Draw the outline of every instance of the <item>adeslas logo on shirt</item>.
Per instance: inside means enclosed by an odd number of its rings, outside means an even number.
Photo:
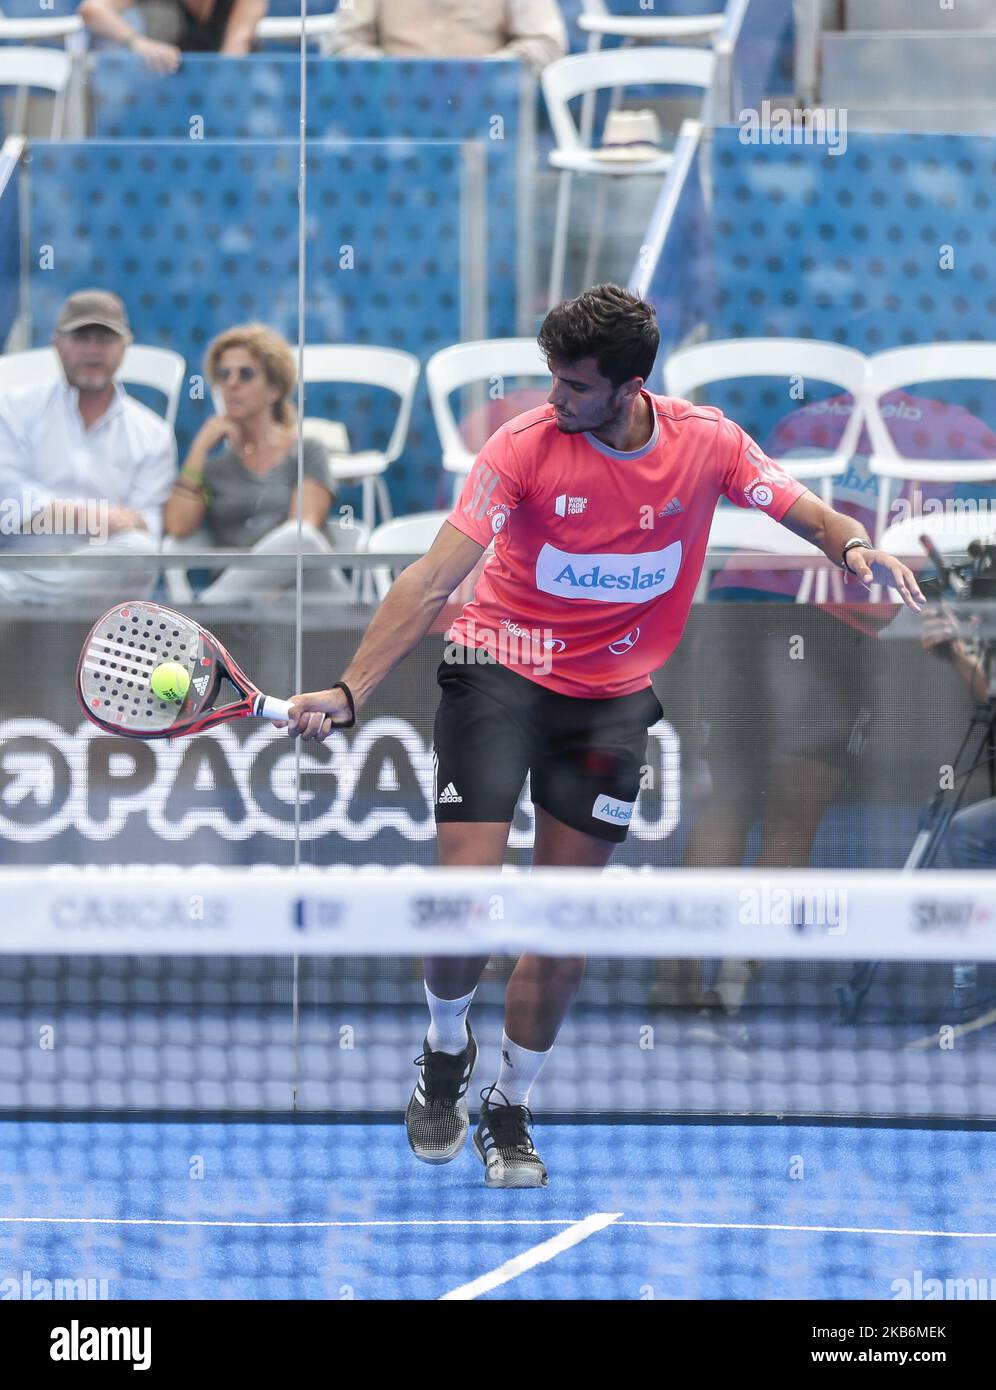
[[[681,543],[677,540],[660,551],[635,554],[574,554],[546,544],[539,553],[536,564],[536,583],[539,590],[562,597],[618,603],[643,603],[669,591],[677,579],[681,561]]]

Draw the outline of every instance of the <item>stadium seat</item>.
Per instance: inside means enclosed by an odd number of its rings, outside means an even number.
[[[30,43],[34,41],[47,42],[60,39],[64,40],[83,33],[84,25],[78,14],[66,15],[52,15],[26,18],[20,17],[7,17],[0,9],[0,43]]]
[[[302,22],[298,15],[283,16],[265,16],[256,24],[255,37],[259,42],[300,42]],[[329,52],[328,39],[337,26],[337,13],[308,14],[303,22],[306,39],[316,41],[319,52],[324,55]]]
[[[663,47],[618,49],[573,55],[549,64],[541,74],[542,87],[556,143],[549,157],[551,166],[560,171],[557,206],[548,296],[551,307],[562,298],[566,259],[572,175],[583,173],[614,177],[666,173],[674,159],[670,152],[660,151],[647,158],[608,162],[591,145],[591,133],[583,134],[570,111],[570,102],[576,97],[606,89],[619,89],[632,85],[652,85],[709,89],[715,69],[713,53],[693,48]]]
[[[334,550],[360,552],[367,550],[370,533],[361,521],[332,518],[325,523],[325,532]],[[189,536],[181,538],[163,535],[160,548],[163,556],[175,558],[208,552],[216,549],[206,528],[202,528]],[[190,568],[203,567],[184,563],[167,565],[162,572],[170,602],[181,605],[195,601],[196,596],[189,577]],[[350,570],[344,567],[342,573],[348,584],[353,601],[360,602],[362,581],[366,572],[360,569]]]
[[[822,552],[808,541],[796,536],[762,511],[747,510],[730,505],[721,504],[716,510],[710,529],[708,551],[713,552],[722,550],[764,552],[776,555],[805,557],[822,556]],[[808,569],[796,597],[796,603],[807,602],[812,586],[812,576],[817,573],[822,576],[826,571]],[[703,571],[695,601],[704,601],[707,595],[710,572]]]
[[[611,12],[604,0],[582,0],[583,12],[577,19],[578,28],[588,35],[588,52],[599,52],[603,37],[621,38],[624,45],[642,41],[661,43],[702,40],[713,37],[721,28],[725,17],[723,13],[683,15],[656,15],[646,12],[636,15],[620,15]],[[595,107],[595,95],[593,91],[584,95],[580,116],[580,131],[584,144],[590,143]],[[613,107],[617,95],[613,92]]]
[[[61,370],[58,358],[54,348],[46,347],[0,355],[0,390],[7,390],[56,378]]]
[[[870,355],[865,410],[872,451],[869,460],[870,471],[884,479],[920,480],[938,482],[996,482],[996,449],[989,459],[910,459],[899,454],[880,407],[880,400],[890,392],[941,381],[979,381],[996,382],[996,345],[980,342],[944,342],[899,348]],[[889,511],[891,488],[888,482],[879,489],[876,536],[880,538],[885,531]]]
[[[450,400],[451,394],[473,383],[484,383],[496,378],[540,377],[549,379],[549,368],[535,338],[510,338],[484,340],[453,345],[436,352],[426,364],[425,373],[434,420],[442,447],[442,468],[453,475],[455,499],[476,457],[476,452],[465,443]]]
[[[708,37],[719,31],[724,21],[724,12],[684,15],[655,15],[648,12],[631,15],[621,15],[611,12],[604,0],[582,0],[583,12],[577,19],[578,28],[589,35],[589,50],[597,49],[603,36],[621,37],[626,39],[662,41]]]
[[[821,497],[829,506],[832,502],[833,479],[845,473],[860,439],[863,421],[862,407],[869,360],[860,352],[844,346],[805,339],[745,338],[713,341],[678,350],[669,357],[664,368],[665,391],[671,396],[690,399],[700,388],[716,382],[755,377],[820,381],[837,387],[853,396],[855,405],[835,452],[777,460],[792,477],[808,482],[819,480]],[[825,601],[829,575],[827,571],[807,571],[798,595],[800,602],[809,600],[816,576],[817,599]]]
[[[131,343],[127,349],[116,379],[124,386],[140,386],[157,391],[165,397],[164,419],[174,429],[180,396],[186,374],[186,362],[180,354],[170,349]],[[58,357],[53,347],[46,347],[0,356],[0,391],[56,378],[62,373]]]
[[[892,524],[883,531],[878,543],[881,548],[905,560],[925,557],[925,551],[919,537],[927,534],[941,556],[965,555],[970,542],[977,539],[991,527],[987,515],[982,520],[976,508],[966,507],[962,510],[937,514],[929,513],[913,516]]]
[[[392,520],[378,526],[370,535],[367,548],[370,553],[411,553],[421,555],[428,551],[449,514],[447,510],[439,510],[413,514]],[[372,570],[378,600],[383,600],[395,577],[390,568]]]
[[[16,89],[17,96],[12,124],[15,128],[7,134],[25,134],[28,89],[37,88],[51,92],[54,97],[50,135],[52,139],[62,138],[64,128],[67,94],[72,74],[72,56],[63,50],[20,46],[0,47],[0,88]]]

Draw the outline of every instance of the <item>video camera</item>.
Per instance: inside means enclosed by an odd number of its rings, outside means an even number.
[[[945,597],[953,597],[960,600],[996,600],[996,537],[971,541],[967,548],[969,560],[959,565],[948,565],[926,534],[919,538],[937,570],[936,577],[920,581],[920,588],[928,599],[939,601]]]

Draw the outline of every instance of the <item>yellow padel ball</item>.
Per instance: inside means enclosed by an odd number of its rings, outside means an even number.
[[[163,662],[152,671],[150,685],[153,693],[162,700],[173,702],[181,702],[186,695],[190,685],[190,675],[184,666],[177,662]]]

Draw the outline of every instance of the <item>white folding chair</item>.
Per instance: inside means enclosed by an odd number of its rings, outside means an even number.
[[[7,134],[25,134],[28,93],[30,89],[40,89],[53,93],[53,105],[51,139],[62,138],[65,119],[66,99],[72,72],[72,57],[65,50],[19,46],[0,48],[0,88],[16,89],[12,129]]]
[[[412,514],[386,522],[376,527],[369,537],[367,549],[370,553],[410,553],[424,555],[429,549],[450,512],[440,510]],[[394,575],[390,567],[372,570],[378,600],[383,600],[393,581]]]
[[[171,558],[174,562],[163,567],[163,578],[171,601],[179,605],[192,602],[196,598],[189,577],[189,562],[184,563],[183,557],[192,553],[216,550],[206,526],[187,537],[180,538],[164,535],[160,547],[163,556]],[[325,531],[333,550],[361,552],[366,550],[370,533],[362,522],[332,517],[326,523]],[[344,567],[342,574],[348,585],[353,601],[359,602],[362,578],[365,572],[359,568],[348,572]]]
[[[599,52],[603,37],[620,37],[625,45],[642,41],[662,43],[710,38],[720,31],[725,17],[723,13],[684,16],[680,15],[659,16],[646,13],[639,15],[616,15],[609,10],[604,0],[582,0],[583,12],[577,18],[578,29],[588,34],[588,53]],[[590,144],[595,108],[595,92],[588,92],[583,96],[580,117],[580,132],[585,145]],[[613,91],[611,105],[614,110],[619,91]]]
[[[657,16],[646,12],[639,15],[616,15],[609,10],[604,0],[582,0],[583,12],[576,18],[579,29],[588,35],[588,52],[599,52],[603,37],[619,37],[626,44],[643,41],[666,43],[710,38],[720,30],[725,17],[723,13]],[[583,141],[587,145],[590,140],[595,107],[594,92],[585,94],[582,102],[580,128]]]
[[[9,17],[0,8],[0,41],[7,43],[49,42],[53,40],[70,38],[83,34],[85,26],[78,14],[42,16],[29,18]]]
[[[166,405],[164,417],[172,430],[175,426],[177,412],[186,372],[186,362],[182,355],[170,349],[133,343],[126,350],[123,362],[115,378],[125,386],[142,386],[155,390],[165,397]]]
[[[443,469],[454,475],[453,491],[455,500],[476,458],[476,452],[465,443],[449,398],[453,393],[472,384],[525,377],[550,379],[549,366],[535,338],[510,338],[477,341],[453,345],[436,352],[426,364],[425,374],[433,416],[442,448]]]
[[[325,526],[325,531],[334,550],[343,551],[365,552],[368,548],[371,532],[363,522],[352,518],[344,518],[331,515]],[[367,572],[360,568],[347,571],[344,567],[342,572],[349,585],[353,600],[357,602],[361,600],[364,579]]]
[[[748,551],[803,558],[822,555],[821,551],[809,542],[793,533],[762,511],[741,509],[732,505],[721,504],[715,511],[710,528],[708,552],[730,551],[731,555],[738,551]],[[710,572],[703,571],[696,594],[696,601],[702,601],[707,593]],[[796,596],[796,602],[806,602],[808,598],[807,588],[813,587],[803,582]],[[814,570],[807,570],[807,577],[813,574]]]
[[[888,428],[881,406],[882,398],[891,391],[934,382],[981,380],[996,383],[996,345],[980,342],[957,342],[905,347],[874,354],[868,360],[869,365],[865,411],[872,450],[869,462],[870,471],[884,481],[880,482],[877,512],[876,538],[885,533],[890,508],[891,480],[949,482],[996,482],[996,454],[988,459],[911,458],[900,455]]]
[[[189,579],[187,566],[181,564],[168,564],[163,567],[162,576],[170,602],[182,606],[195,600],[194,591]],[[160,552],[163,556],[172,558],[182,556],[186,553],[214,548],[205,528],[182,538],[172,536],[164,532],[160,542]]]
[[[147,387],[161,393],[165,399],[164,417],[170,428],[174,427],[186,369],[185,359],[178,353],[169,349],[132,343],[127,348],[115,379],[126,388],[130,385]],[[0,390],[57,379],[62,375],[61,363],[54,348],[46,347],[0,356]]]
[[[706,14],[657,16],[646,12],[639,15],[619,15],[611,12],[604,0],[582,0],[583,11],[577,19],[578,28],[589,35],[589,49],[597,49],[603,36],[611,36],[637,40],[648,39],[658,41],[679,40],[708,37],[720,31],[725,17],[723,11]]]
[[[0,6],[0,43],[53,45],[61,41],[67,53],[75,56],[65,97],[64,132],[68,138],[85,138],[87,131],[84,55],[89,46],[89,34],[78,13],[43,15],[27,18],[7,18]],[[18,124],[24,127],[27,110],[27,90],[22,88],[23,96],[19,93],[21,106]],[[38,0],[43,5],[47,0]]]
[[[573,55],[551,63],[541,73],[541,83],[557,147],[549,155],[551,166],[560,172],[548,301],[552,307],[562,296],[565,270],[572,176],[584,173],[610,177],[628,177],[645,174],[665,174],[673,161],[673,154],[664,150],[645,159],[609,162],[591,148],[591,131],[581,132],[572,115],[569,104],[574,98],[605,89],[619,89],[632,85],[695,87],[707,91],[712,81],[715,62],[713,54],[703,49],[664,47],[656,48],[628,48]]]
[[[55,379],[62,375],[61,365],[54,349],[49,347],[4,354],[0,358],[0,390],[7,390]]]
[[[833,479],[845,473],[856,449],[862,431],[864,394],[869,359],[853,348],[805,339],[746,338],[708,342],[675,351],[664,366],[665,389],[670,396],[689,398],[699,389],[716,382],[752,377],[821,381],[837,387],[853,396],[854,406],[835,451],[778,459],[779,465],[791,476],[802,481],[818,480],[821,499],[832,506]],[[808,601],[815,585],[817,601],[824,601],[827,595],[829,571],[809,571],[805,573],[799,593],[799,601]]]
[[[286,16],[266,16],[258,21],[255,30],[255,38],[260,41],[285,41],[299,43],[302,30],[301,16]],[[307,15],[303,22],[304,33],[307,39],[316,41],[320,53],[327,54],[329,50],[328,40],[338,25],[338,13]]]
[[[877,542],[878,547],[902,559],[925,558],[927,552],[919,540],[922,535],[928,536],[942,557],[964,556],[971,541],[982,538],[991,531],[992,525],[987,512],[984,520],[974,511],[966,509],[958,512],[915,515],[886,527]]]

